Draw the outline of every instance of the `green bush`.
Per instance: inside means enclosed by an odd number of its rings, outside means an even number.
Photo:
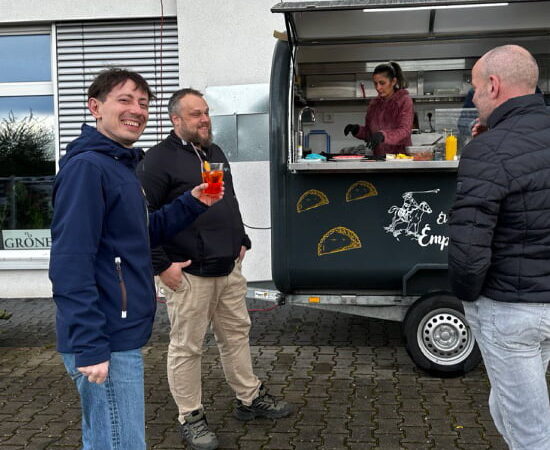
[[[40,229],[49,228],[52,214],[51,201],[51,187],[48,183],[47,178],[40,181],[40,177],[50,177],[55,174],[54,145],[54,132],[43,120],[36,119],[31,112],[29,116],[17,120],[12,112],[0,122],[0,178],[4,178],[0,183],[0,229]]]
[[[28,116],[18,120],[12,112],[0,122],[0,176],[30,176],[51,175],[55,174],[55,162],[53,152],[54,133],[52,129],[45,125],[43,121],[35,118],[32,113]]]

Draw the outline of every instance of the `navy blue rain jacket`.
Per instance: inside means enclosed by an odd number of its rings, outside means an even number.
[[[149,245],[157,246],[194,221],[207,207],[187,192],[159,210],[148,215],[144,194],[134,170],[143,153],[140,149],[126,148],[105,136],[92,127],[83,124],[81,135],[67,147],[67,154],[60,162],[60,170],[55,181],[53,195],[54,215],[52,223],[52,244],[49,275],[53,286],[53,296],[57,306],[57,347],[60,352],[75,353],[77,368],[109,361],[111,352],[140,348],[147,342],[151,334],[156,305],[156,298]]]

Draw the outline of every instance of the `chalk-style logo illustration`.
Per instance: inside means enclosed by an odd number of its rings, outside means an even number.
[[[318,256],[324,255],[356,249],[363,247],[360,240],[356,233],[348,228],[342,226],[338,226],[331,229],[324,234],[318,244],[317,249]]]
[[[413,194],[435,194],[439,193],[440,189],[434,189],[425,191],[409,191],[402,194],[403,202],[401,206],[393,205],[388,209],[388,213],[392,215],[392,220],[390,224],[383,229],[387,232],[390,233],[399,241],[399,236],[404,235],[414,240],[418,240],[421,236],[423,228],[421,225],[424,215],[433,213],[432,209],[426,200],[418,202],[415,198]]]
[[[378,195],[377,190],[373,184],[367,181],[360,180],[352,184],[348,189],[346,193],[346,202],[354,201]]]
[[[297,203],[296,209],[298,213],[329,204],[329,201],[326,195],[322,192],[318,190],[314,189],[310,189],[302,194],[299,199]]]

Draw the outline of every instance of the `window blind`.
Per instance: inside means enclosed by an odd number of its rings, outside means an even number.
[[[178,87],[178,48],[177,23],[175,18],[165,18],[162,29],[162,45],[161,41],[161,18],[154,19],[118,21],[65,23],[56,25],[57,63],[57,80],[60,148],[62,156],[67,144],[79,135],[82,122],[95,126],[95,121],[86,106],[87,96],[87,89],[98,72],[107,67],[114,66],[136,71],[146,79],[157,97],[151,104],[148,124],[144,133],[135,146],[147,149],[158,143],[171,128],[166,109],[169,97]]]

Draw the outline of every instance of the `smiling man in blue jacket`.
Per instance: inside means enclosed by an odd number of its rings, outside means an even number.
[[[96,120],[96,128],[83,125],[81,135],[67,147],[67,154],[61,161],[53,192],[54,217],[52,223],[52,245],[49,275],[53,286],[53,296],[57,306],[56,320],[58,348],[62,355],[66,368],[76,385],[82,404],[82,433],[84,449],[145,449],[143,363],[141,348],[148,340],[151,334],[156,305],[156,298],[149,245],[158,245],[193,222],[196,217],[222,197],[205,196],[203,184],[180,196],[160,210],[148,214],[144,195],[134,169],[144,153],[133,146],[145,129],[148,118],[148,107],[153,95],[146,81],[138,73],[114,68],[100,72],[88,90],[88,108]]]

